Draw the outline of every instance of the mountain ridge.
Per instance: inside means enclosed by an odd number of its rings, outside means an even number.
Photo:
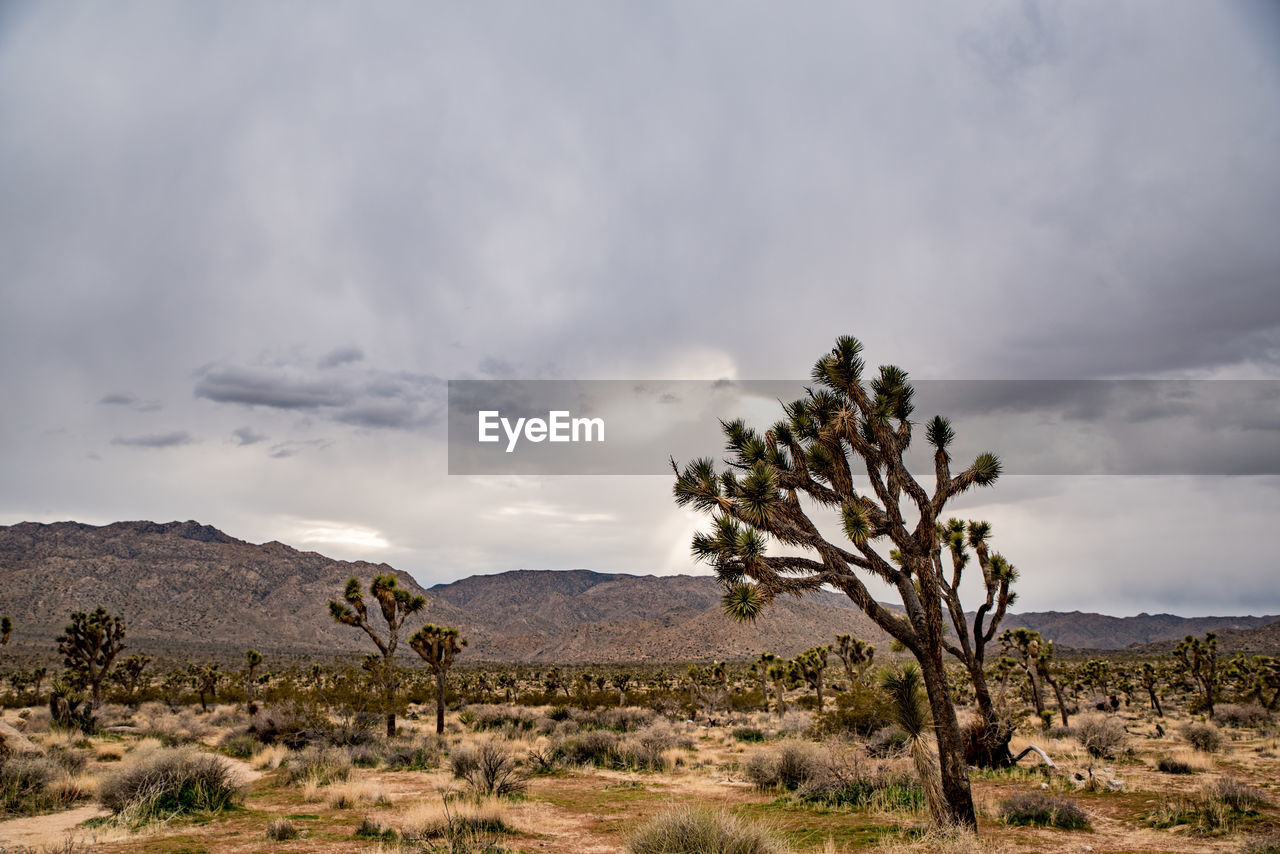
[[[781,596],[754,624],[732,624],[720,611],[720,591],[714,576],[610,574],[593,570],[511,570],[423,587],[412,576],[385,563],[337,560],[275,541],[255,545],[191,519],[185,522],[126,521],[99,526],[76,522],[30,523],[0,526],[0,612],[15,618],[15,643],[51,646],[71,611],[102,607],[125,616],[131,638],[140,642],[341,653],[365,651],[367,640],[360,630],[334,623],[327,613],[327,600],[340,597],[347,578],[391,573],[411,592],[426,596],[429,604],[414,620],[458,626],[469,641],[468,660],[578,663],[683,661],[752,658],[765,650],[790,657],[807,647],[832,642],[836,634],[850,633],[887,651],[889,638],[843,596],[824,591],[801,600]],[[1136,645],[1159,643],[1206,631],[1245,632],[1280,621],[1280,616],[1185,618],[1167,614],[1114,617],[1080,611],[1009,614],[1004,627],[1032,627],[1065,648],[1119,650]]]

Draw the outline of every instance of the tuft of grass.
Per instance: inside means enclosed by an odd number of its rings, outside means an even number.
[[[1198,832],[1209,834],[1231,831],[1241,818],[1256,814],[1257,808],[1267,803],[1260,792],[1229,777],[1223,777],[1192,795],[1169,798],[1161,802],[1146,818],[1146,822],[1153,827],[1165,829],[1182,826],[1187,826]]]
[[[714,812],[687,807],[680,807],[658,815],[641,825],[627,841],[627,851],[631,854],[784,854],[788,850],[774,835],[765,829],[724,812]]]
[[[373,840],[391,843],[397,842],[398,836],[397,831],[382,820],[365,816],[357,827],[353,834],[354,838]]]
[[[1007,824],[1014,826],[1046,826],[1072,830],[1085,828],[1089,825],[1087,814],[1076,804],[1068,799],[1039,792],[1026,792],[1013,795],[1002,802],[999,811],[1000,818]]]
[[[450,850],[458,850],[460,841],[476,841],[481,835],[512,834],[520,831],[512,825],[505,802],[491,798],[445,798],[438,804],[420,804],[401,816],[398,822],[401,838],[407,842],[427,845],[441,842],[450,843]]]
[[[349,781],[332,785],[328,790],[327,803],[330,808],[342,810],[371,806],[386,806],[391,804],[390,798],[382,788],[375,783],[369,782],[353,782]]]
[[[183,814],[220,812],[237,804],[243,799],[243,789],[235,780],[231,768],[219,757],[198,752],[191,748],[167,748],[152,752],[103,782],[100,789],[100,799],[120,820],[132,825]]]
[[[787,739],[772,750],[757,752],[747,760],[744,770],[751,782],[761,789],[773,789],[796,790],[809,781],[816,778],[824,769],[823,757],[819,747],[811,742]]]
[[[297,838],[299,834],[296,826],[287,818],[278,818],[271,822],[268,826],[266,833],[267,838],[274,841],[285,841]]]

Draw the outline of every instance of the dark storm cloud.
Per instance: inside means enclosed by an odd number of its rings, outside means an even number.
[[[111,440],[111,444],[119,446],[154,449],[177,447],[192,444],[196,440],[186,431],[173,431],[164,433],[124,437],[116,437]]]
[[[250,427],[246,426],[235,429],[232,433],[232,436],[237,445],[246,446],[256,444],[263,441],[268,438],[265,434],[261,434]]]
[[[326,357],[314,368],[304,362],[251,366],[221,364],[202,367],[194,388],[195,397],[219,403],[310,413],[336,422],[361,427],[406,430],[424,429],[438,422],[444,399],[444,383],[438,377],[410,372],[351,367],[358,359],[347,358],[334,361]]]
[[[101,405],[108,405],[131,406],[135,405],[138,401],[133,395],[122,393],[113,393],[104,396],[97,402]]]

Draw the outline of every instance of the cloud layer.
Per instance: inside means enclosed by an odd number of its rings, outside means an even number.
[[[673,509],[664,478],[458,479],[445,474],[445,378],[727,379],[799,377],[838,333],[860,335],[870,358],[937,379],[1280,378],[1280,245],[1273,233],[1280,209],[1280,18],[1271,4],[886,4],[624,4],[393,4],[310,7],[8,3],[0,15],[0,371],[8,415],[0,421],[0,519],[198,518],[248,538],[291,540],[325,522],[325,551],[362,558],[376,541],[381,556],[429,581],[523,566],[686,572],[692,519]],[[968,509],[990,515],[1024,571],[1024,606],[1149,610],[1280,609],[1264,535],[1280,506],[1273,479],[1081,482],[1064,477],[1033,484],[1015,478]],[[1166,545],[1193,506],[1205,532],[1199,552]],[[1220,435],[1223,457],[1253,447],[1242,434]],[[1269,432],[1272,412],[1236,414]]]

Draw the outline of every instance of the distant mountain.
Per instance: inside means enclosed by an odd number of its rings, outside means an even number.
[[[192,522],[122,522],[99,527],[72,522],[0,526],[0,613],[14,617],[16,646],[51,645],[72,611],[102,606],[126,618],[129,636],[137,645],[203,647],[240,651],[252,645],[264,651],[330,653],[368,651],[367,641],[359,630],[332,623],[326,602],[340,596],[347,577],[354,575],[366,582],[378,573],[394,573],[405,588],[428,597],[428,606],[412,623],[432,622],[457,626],[469,641],[467,660],[579,663],[623,661],[668,662],[751,658],[765,650],[788,656],[847,632],[888,650],[888,638],[844,597],[830,592],[800,600],[782,596],[752,625],[736,625],[721,614],[719,587],[711,576],[640,576],[586,571],[513,571],[473,577],[423,590],[409,575],[385,564],[339,561],[274,542],[257,545],[233,538],[215,528]],[[1278,621],[1280,617],[1182,618],[1170,615],[1118,618],[1094,614],[1043,612],[1008,616],[1006,626],[1027,625],[1066,647],[1112,649],[1214,631],[1246,630]]]
[[[1131,617],[1116,617],[1092,613],[1050,611],[1007,615],[1003,625],[1008,628],[1025,627],[1033,629],[1059,646],[1086,649],[1118,650],[1133,646],[1172,640],[1176,642],[1188,634],[1201,635],[1207,631],[1219,632],[1252,629],[1280,621],[1280,616],[1181,617],[1169,614],[1141,614]]]

